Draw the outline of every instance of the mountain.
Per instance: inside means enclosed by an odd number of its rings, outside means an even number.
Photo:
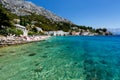
[[[65,22],[72,23],[68,20],[58,16],[47,10],[42,7],[38,6],[37,6],[34,4],[28,1],[22,0],[0,0],[0,4],[2,4],[2,5],[13,13],[19,16],[21,15],[21,16],[34,14],[41,15],[42,15],[51,20],[61,22]]]

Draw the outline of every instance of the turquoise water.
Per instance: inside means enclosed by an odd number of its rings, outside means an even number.
[[[90,37],[70,36],[66,37],[53,37],[47,41],[37,42],[21,45],[2,48],[0,48],[0,80],[120,80],[120,37],[118,36],[112,36],[104,37],[106,36]]]

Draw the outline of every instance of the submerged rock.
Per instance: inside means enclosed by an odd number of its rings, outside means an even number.
[[[27,54],[25,53],[30,53],[30,51],[26,51],[23,53]]]
[[[32,53],[27,56],[35,56],[36,54],[37,53]]]
[[[74,62],[75,65],[79,63],[75,62]]]
[[[49,48],[53,46],[47,46],[44,48]]]
[[[90,59],[87,59],[83,62],[89,64],[94,64],[94,61]]]
[[[20,50],[25,51],[27,49],[22,49]]]
[[[107,63],[105,60],[101,60],[100,63],[104,64],[108,64]]]
[[[69,49],[72,47],[68,46],[65,48]]]
[[[43,67],[39,67],[33,70],[36,72],[41,72],[43,69]]]
[[[10,51],[10,53],[15,53],[15,51]]]
[[[5,56],[2,54],[0,54],[0,57]]]
[[[39,64],[40,63],[36,63],[35,66],[38,66]]]
[[[47,52],[43,54],[49,54]]]
[[[44,55],[40,57],[44,58],[47,58],[49,56]]]

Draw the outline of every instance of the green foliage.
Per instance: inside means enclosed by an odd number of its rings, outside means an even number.
[[[108,30],[105,28],[99,28],[94,31],[100,35],[103,35],[104,32],[104,35],[112,35],[112,33],[106,31]]]
[[[81,26],[83,25],[77,27],[84,30],[88,30],[86,29],[91,30],[95,30],[91,27],[87,26]]]
[[[105,28],[103,28],[102,31],[105,32],[108,30]]]
[[[20,25],[25,26],[27,26],[27,24],[31,24],[31,22],[28,17],[30,16],[20,16]]]
[[[3,9],[0,5],[0,28],[2,28],[2,26],[11,26],[10,19],[8,15],[5,10],[6,9]]]
[[[103,32],[107,32],[107,29],[105,28],[100,28],[96,29],[97,34],[98,33]]]
[[[85,26],[79,26],[80,30],[81,29],[87,30],[87,27]]]
[[[7,33],[12,34],[14,34],[18,36],[24,33],[19,29],[13,28],[8,28],[7,31]]]
[[[1,6],[3,5],[0,5],[0,28],[4,28],[1,26],[9,27],[13,26],[12,25],[11,21],[17,16],[11,13],[6,9]]]
[[[37,33],[38,32],[36,28],[34,26],[32,29],[33,32]]]
[[[91,31],[89,32],[96,33],[96,30],[94,29],[88,29]]]
[[[30,32],[29,30],[28,35],[35,35],[35,33],[31,31]]]
[[[0,29],[0,34],[3,35],[8,36],[6,35],[12,34],[16,34],[14,35],[18,36],[22,34],[24,33],[20,30],[15,28],[6,28],[1,30]]]
[[[12,23],[12,20],[17,17],[17,16],[11,13],[6,9],[1,6],[3,5],[0,5],[0,34],[3,35],[14,34],[18,35],[23,33],[19,30],[15,29]],[[4,27],[3,28],[3,26],[4,26]]]
[[[36,26],[41,28],[46,31],[51,31],[56,30],[54,31],[58,30],[69,31],[70,29],[70,23],[60,22],[55,22],[46,18],[45,16],[32,14],[32,15],[25,16],[21,16],[20,18],[21,20],[20,24],[24,26],[28,25],[26,24],[32,24],[30,25],[34,24]]]
[[[66,32],[68,32],[70,30],[71,26],[71,24],[69,23],[62,22],[58,23],[57,27],[58,25],[58,30],[62,30]]]
[[[35,35],[39,34],[36,28],[34,27],[30,29],[29,30],[28,35]]]

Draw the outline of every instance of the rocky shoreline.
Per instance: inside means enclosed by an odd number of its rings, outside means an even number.
[[[24,44],[33,42],[45,40],[51,37],[49,36],[24,36],[18,37],[8,36],[6,37],[0,37],[0,47],[4,47],[13,45]]]

